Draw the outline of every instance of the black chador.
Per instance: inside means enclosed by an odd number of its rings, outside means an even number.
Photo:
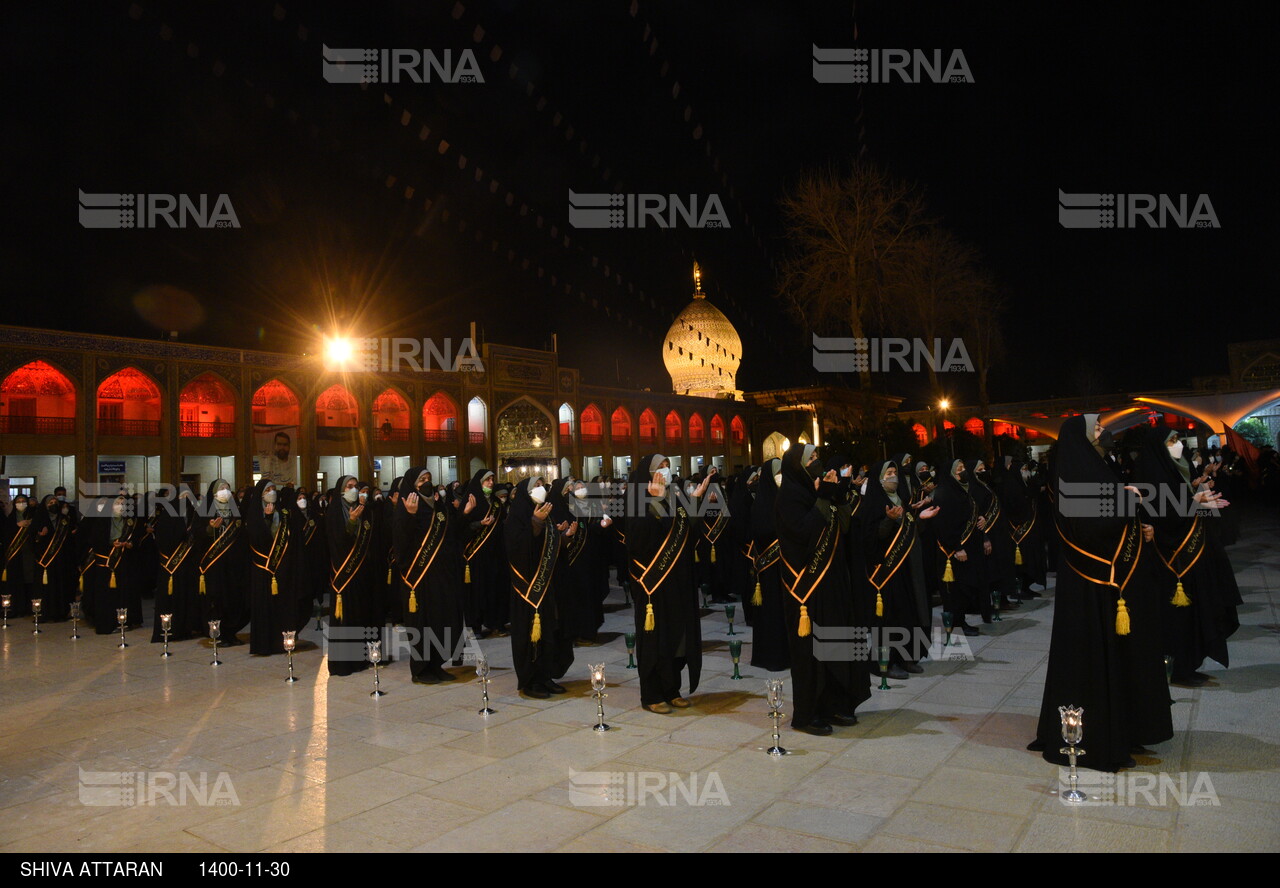
[[[667,496],[670,486],[669,463],[663,454],[644,455],[628,480],[626,499],[625,543],[630,564],[629,576],[634,604],[637,662],[640,674],[642,706],[659,713],[668,712],[671,704],[681,708],[690,704],[681,694],[683,669],[688,668],[690,695],[698,688],[701,669],[701,631],[697,598],[692,581],[692,522],[680,499]]]
[[[467,616],[472,629],[480,636],[503,626],[499,620],[506,610],[499,602],[509,594],[503,553],[499,551],[499,520],[502,510],[502,503],[494,493],[496,479],[492,470],[482,468],[473,475],[466,491],[469,497],[473,497],[476,505],[468,516],[465,540],[462,547],[465,593],[468,599]]]
[[[373,621],[372,571],[383,569],[370,558],[373,524],[359,500],[360,483],[352,476],[342,476],[332,492],[326,516],[326,528],[331,566],[330,586],[333,602],[328,628],[328,669],[330,675],[348,675],[367,666],[365,644],[372,629],[376,635],[376,625]]]
[[[1083,706],[1085,755],[1079,759],[1083,766],[1106,772],[1132,766],[1131,749],[1168,740],[1173,735],[1163,661],[1159,651],[1159,602],[1150,577],[1151,551],[1144,543],[1144,529],[1130,504],[1108,516],[1081,514],[1080,497],[1067,494],[1085,487],[1115,491],[1116,477],[1099,451],[1097,415],[1074,416],[1064,421],[1057,443],[1053,484],[1060,505],[1054,517],[1060,542],[1050,653],[1036,740],[1031,746],[1051,762],[1063,764],[1060,706]]]
[[[248,577],[248,546],[239,504],[234,500],[230,484],[222,478],[209,485],[206,497],[204,515],[196,523],[196,539],[203,537],[203,547],[199,563],[199,593],[203,601],[204,621],[220,620],[220,643],[224,645],[241,644],[236,635],[249,623],[249,602],[246,588]],[[206,624],[204,634],[209,634]]]
[[[750,665],[773,672],[787,671],[790,667],[790,653],[786,627],[786,610],[783,600],[785,594],[781,581],[781,566],[775,507],[778,491],[777,477],[781,474],[781,459],[771,459],[762,466],[755,500],[751,506],[751,535],[749,552],[754,580],[751,596],[755,602]]]
[[[934,490],[932,502],[940,509],[932,524],[936,550],[933,555],[939,566],[944,610],[950,612],[956,628],[970,635],[978,635],[978,630],[965,622],[965,615],[978,614],[990,619],[990,599],[984,592],[986,585],[985,561],[983,555],[983,531],[979,521],[982,516],[969,492],[969,481],[963,460],[952,460],[947,475]]]
[[[171,615],[170,641],[180,641],[205,634],[200,628],[199,575],[200,554],[195,545],[194,522],[200,517],[191,493],[184,490],[176,500],[162,504],[156,520],[154,533],[159,563],[155,594],[155,617],[152,636],[152,643],[161,643],[164,639],[161,614]]]
[[[831,732],[831,723],[852,724],[856,721],[854,710],[870,696],[870,677],[867,664],[848,657],[819,657],[815,650],[814,625],[831,630],[841,642],[847,642],[851,631],[867,623],[857,623],[847,555],[848,512],[838,504],[840,486],[833,470],[824,475],[813,445],[791,447],[782,460],[782,485],[775,503],[781,553],[781,580],[794,688],[792,727],[823,735]]]
[[[554,681],[568,670],[573,658],[572,640],[565,641],[559,630],[561,611],[553,581],[562,546],[561,533],[551,521],[551,504],[546,501],[547,492],[539,477],[524,480],[515,488],[504,528],[504,539],[510,570],[510,620],[513,661],[520,691],[541,699],[564,690]]]

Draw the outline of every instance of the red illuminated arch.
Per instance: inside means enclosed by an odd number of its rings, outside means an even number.
[[[425,402],[423,408],[423,421],[424,437],[426,441],[457,441],[457,433],[459,408],[452,398],[442,391],[437,391]]]
[[[711,443],[716,444],[723,444],[725,436],[725,426],[722,418],[718,413],[711,418],[710,427]]]
[[[217,438],[231,438],[235,436],[236,400],[234,391],[223,379],[212,373],[207,372],[196,377],[184,386],[179,395],[180,437]]]
[[[34,361],[15,369],[0,384],[0,433],[37,434],[70,434],[74,432],[76,408],[76,391],[70,379],[60,371],[43,361]]]
[[[658,440],[658,422],[656,416],[651,409],[646,408],[641,414],[639,420],[639,427],[642,444],[656,444]]]
[[[251,401],[253,423],[258,424],[292,426],[300,425],[300,400],[294,391],[284,383],[277,379],[272,379],[256,390]]]
[[[732,442],[736,445],[742,444],[745,440],[745,424],[740,416],[735,416],[731,419],[730,426],[730,431]]]
[[[671,410],[665,418],[665,438],[668,443],[679,443],[683,435],[682,422],[680,416],[675,410]]]
[[[334,384],[319,395],[316,401],[316,420],[317,428],[356,428],[359,424],[359,414],[358,405],[353,395],[342,384]]]
[[[105,435],[160,435],[161,395],[159,387],[151,377],[134,367],[126,367],[103,380],[97,391],[97,413],[99,433]]]
[[[700,444],[704,442],[705,438],[705,426],[703,418],[697,413],[690,414],[688,425],[690,444]]]
[[[611,420],[611,437],[614,441],[623,442],[630,442],[632,423],[630,413],[624,407],[619,406],[612,415]]]
[[[388,388],[378,395],[372,403],[373,433],[375,440],[384,441],[408,441],[410,426],[410,410],[408,402],[399,392],[392,388]]]
[[[600,443],[603,439],[603,413],[595,404],[588,404],[583,410],[581,416],[581,436],[584,443]]]

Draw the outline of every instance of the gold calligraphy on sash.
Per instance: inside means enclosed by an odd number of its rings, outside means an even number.
[[[334,578],[330,582],[336,594],[341,594],[363,565],[366,558],[371,537],[371,523],[367,520],[357,523],[356,535],[351,547],[341,565],[336,569]]]
[[[480,526],[464,547],[464,557],[466,561],[471,561],[476,553],[480,551],[489,540],[498,526],[498,515],[503,507],[496,497],[492,497],[485,517],[495,519],[489,524]]]
[[[53,536],[42,555],[38,559],[38,564],[41,569],[47,569],[53,562],[60,552],[69,534],[69,523],[67,519],[63,518],[58,521]]]
[[[916,540],[917,531],[914,514],[905,511],[902,521],[881,562],[869,575],[869,580],[877,591],[881,591],[905,561]]]
[[[204,574],[222,557],[229,551],[241,530],[241,520],[237,518],[232,520],[230,524],[223,525],[213,544],[207,549],[202,558],[199,567],[200,574]]]
[[[442,546],[447,530],[447,515],[441,510],[435,510],[433,519],[427,532],[423,536],[422,542],[407,568],[401,575],[412,590],[416,590],[431,567]]]

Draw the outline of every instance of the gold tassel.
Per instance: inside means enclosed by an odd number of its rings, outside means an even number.
[[[1122,636],[1130,634],[1130,616],[1123,597],[1120,597],[1118,601],[1116,620],[1116,634]]]
[[[798,629],[798,635],[801,637],[809,636],[811,632],[811,621],[806,606],[802,604],[800,609],[800,613]]]
[[[696,548],[695,547],[694,554],[694,559],[695,563],[700,563],[700,560],[698,552]]]
[[[272,575],[271,580],[271,595],[278,595],[278,583],[276,575]]]
[[[85,574],[81,573],[79,579],[78,586],[78,590],[82,595],[84,592],[84,588],[85,580],[84,575]]]
[[[207,590],[206,585],[206,579],[205,574],[201,571],[199,578],[199,595],[206,595]]]
[[[0,569],[0,582],[7,582],[7,563],[4,568]]]
[[[884,605],[881,591],[877,591],[875,614],[878,618],[884,616]]]
[[[756,607],[762,606],[762,588],[760,582],[757,580],[750,603]]]
[[[343,613],[341,593],[335,593],[335,602],[333,612],[333,618],[337,620],[341,621],[343,617]]]
[[[954,582],[954,574],[950,557],[948,557],[942,577],[942,581],[948,583]]]
[[[172,596],[173,592],[174,580],[174,576],[170,573],[168,584],[167,595]]]
[[[535,609],[535,613],[530,636],[531,642],[535,643],[540,641],[542,636],[542,632],[540,615]]]
[[[117,588],[117,584],[116,575],[113,570],[110,575],[109,588],[113,589]]]
[[[1179,579],[1177,583],[1175,593],[1171,603],[1176,607],[1186,607],[1191,605],[1191,601],[1185,592],[1182,581]]]
[[[469,584],[471,583],[471,576],[470,565],[468,561],[465,566],[464,579],[464,583]]]
[[[387,585],[393,585],[393,572],[391,567],[388,567],[387,578]]]
[[[416,613],[418,609],[416,594],[416,590],[411,587],[408,605],[408,611],[411,613]]]
[[[710,560],[712,564],[716,564],[716,549],[714,545],[711,548]]]
[[[1015,547],[1015,565],[1019,566],[1023,565],[1023,557],[1020,548],[1017,544]]]
[[[48,579],[48,571],[46,568],[43,572],[43,576],[42,581],[44,585],[48,585],[49,580]]]
[[[646,614],[645,618],[644,629],[646,632],[653,631],[656,627],[654,611],[652,603],[648,603],[646,606]]]

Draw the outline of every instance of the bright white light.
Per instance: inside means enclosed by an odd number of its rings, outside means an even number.
[[[344,364],[350,361],[355,351],[350,340],[346,338],[334,338],[326,340],[326,358],[333,364]]]

